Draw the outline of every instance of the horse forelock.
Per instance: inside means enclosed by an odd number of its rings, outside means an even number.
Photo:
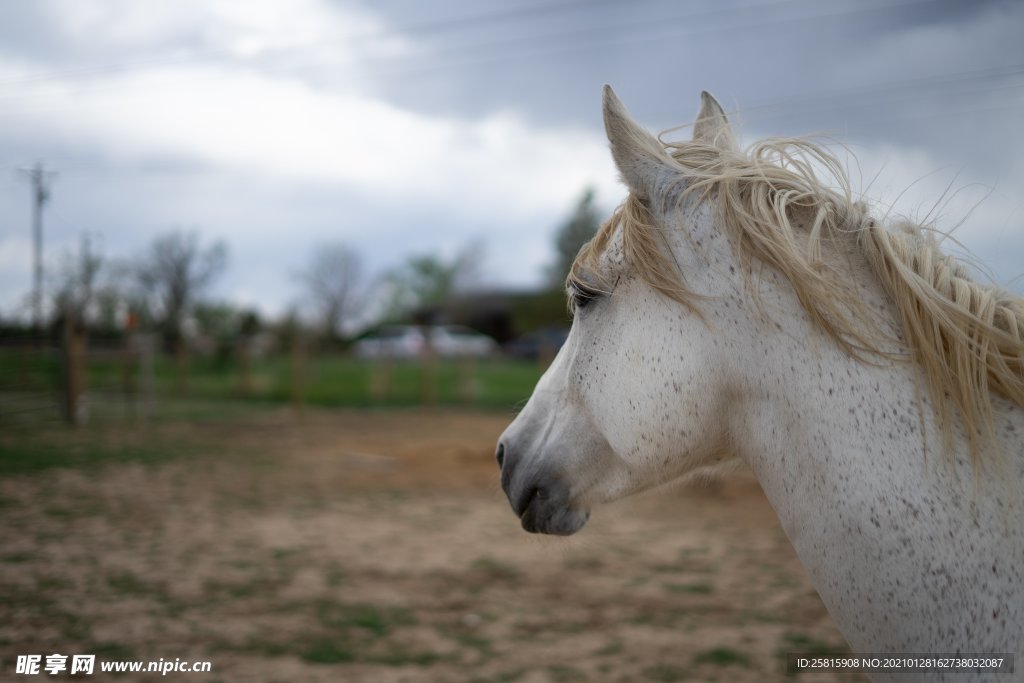
[[[952,442],[949,416],[958,414],[968,435],[971,457],[977,462],[982,447],[995,439],[992,390],[1024,407],[1024,297],[973,280],[964,264],[941,250],[933,227],[904,221],[888,227],[873,219],[865,203],[855,200],[847,174],[838,159],[824,147],[804,139],[776,138],[762,141],[742,152],[694,142],[665,143],[666,150],[683,169],[669,191],[681,207],[688,200],[706,201],[713,207],[749,285],[755,260],[771,265],[785,276],[811,320],[845,350],[862,361],[913,359],[922,366],[927,390],[939,414],[947,450]],[[689,289],[665,245],[666,236],[645,201],[631,193],[578,255],[567,278],[569,285],[586,281],[591,288],[599,257],[618,228],[626,260],[634,273],[658,291],[698,314],[701,296]],[[837,245],[860,254],[887,293],[898,314],[903,340],[910,356],[885,350],[894,339],[884,332],[886,322],[866,306],[858,289],[851,285],[852,271],[835,258]]]

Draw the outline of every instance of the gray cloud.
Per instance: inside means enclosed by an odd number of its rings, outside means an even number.
[[[600,86],[612,82],[638,119],[655,129],[678,125],[693,115],[701,88],[711,90],[734,114],[747,136],[827,132],[851,144],[886,201],[930,170],[943,171],[919,185],[909,208],[927,205],[959,171],[961,183],[997,187],[959,235],[1005,282],[1021,271],[1024,131],[1018,126],[1024,104],[1024,6],[1016,2],[743,0],[724,2],[577,2],[553,0],[544,6],[492,1],[349,3],[305,0],[278,31],[272,1],[252,4],[251,17],[234,15],[229,3],[183,3],[167,17],[148,17],[134,5],[134,24],[61,0],[0,6],[0,287],[4,312],[27,291],[28,189],[14,170],[40,159],[60,170],[47,227],[52,254],[76,244],[81,231],[101,232],[107,254],[127,257],[171,225],[194,225],[231,243],[232,264],[220,293],[279,311],[298,294],[291,277],[317,241],[340,236],[364,253],[371,269],[384,269],[413,252],[456,249],[471,240],[489,247],[486,271],[497,283],[537,283],[553,229],[586,181],[600,184],[606,204],[617,199],[609,166],[591,160],[601,147]],[[409,135],[386,148],[396,171],[431,154],[415,136],[417,129],[466,148],[450,182],[441,156],[424,174],[423,187],[444,187],[435,196],[425,191],[403,197],[351,183],[339,169],[345,151],[334,135],[353,122],[332,112],[366,113],[349,102],[374,103],[409,131],[374,131],[375,136]],[[241,100],[227,120],[210,121],[208,138],[184,133],[185,121],[199,122],[219,83],[268,89],[278,101]],[[213,149],[242,132],[251,148],[294,139],[309,146],[310,171],[280,149],[292,168],[247,160],[236,145],[220,156]],[[529,139],[547,148],[544,164],[565,164],[578,146],[576,168],[550,196],[522,204],[538,186],[504,173],[537,173],[540,150],[514,149]],[[104,117],[129,127],[161,112],[147,100],[160,96],[159,79],[173,76],[176,92],[196,95],[161,105],[181,109],[162,132],[143,126],[119,136],[102,128]],[[494,195],[467,207],[455,185],[490,173]],[[280,105],[295,97],[308,98],[320,118],[305,119]],[[978,196],[970,191],[947,207],[947,218],[954,223]],[[320,148],[295,133],[320,125],[325,143]],[[470,160],[473,149],[492,150],[495,168]],[[255,119],[267,123],[263,131],[245,128]],[[511,147],[493,136],[519,136]],[[466,129],[466,140],[444,131]]]

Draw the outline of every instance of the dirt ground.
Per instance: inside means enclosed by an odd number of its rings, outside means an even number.
[[[95,674],[82,680],[486,682],[793,680],[784,673],[784,652],[845,650],[844,641],[821,604],[755,481],[742,473],[712,488],[678,487],[596,510],[584,532],[565,540],[524,533],[498,487],[493,448],[508,416],[449,412],[306,412],[299,417],[283,409],[225,423],[170,424],[124,432],[116,439],[208,444],[202,452],[153,464],[125,463],[49,470],[0,480],[0,679],[13,678],[16,654],[92,653],[100,660],[209,660],[214,671],[200,674]],[[861,679],[800,674],[800,681]]]

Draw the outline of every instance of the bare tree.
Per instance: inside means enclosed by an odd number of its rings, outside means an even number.
[[[162,329],[168,341],[176,344],[180,340],[182,323],[190,308],[210,283],[223,272],[226,265],[227,251],[223,243],[217,242],[204,248],[200,244],[198,234],[194,232],[174,231],[157,238],[151,246],[147,255],[140,261],[135,272],[138,283],[151,301],[157,323]]]
[[[92,250],[88,236],[83,236],[81,248],[77,254],[66,254],[58,271],[55,292],[55,306],[57,313],[70,321],[77,326],[83,326],[88,308],[93,302],[96,291],[98,277],[103,265],[103,259]]]
[[[332,340],[342,334],[344,324],[358,312],[360,302],[357,290],[362,276],[362,264],[358,254],[344,244],[336,242],[319,246],[312,254],[307,268],[298,274],[325,337]]]
[[[147,328],[153,328],[152,304],[150,295],[140,288],[137,259],[126,258],[118,259],[104,259],[102,270],[93,290],[91,309],[95,316],[95,324],[100,328],[108,331],[122,328],[131,319]]]

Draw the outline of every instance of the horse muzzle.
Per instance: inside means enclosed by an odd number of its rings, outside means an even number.
[[[496,455],[501,474],[501,485],[516,515],[520,518],[523,529],[529,532],[568,536],[575,533],[583,527],[589,518],[589,511],[577,509],[572,503],[570,497],[570,487],[565,483],[564,478],[553,473],[550,468],[523,462],[511,448],[507,448],[505,442],[499,442]]]

